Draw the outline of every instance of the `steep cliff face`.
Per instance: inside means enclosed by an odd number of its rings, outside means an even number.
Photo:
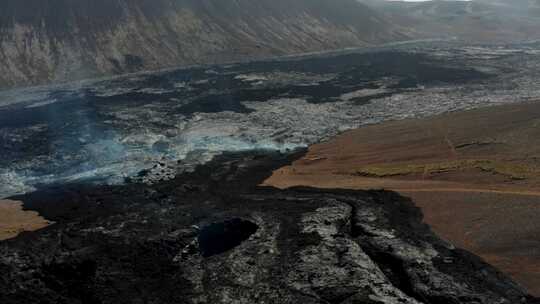
[[[353,0],[237,0],[233,1],[211,0],[53,0],[49,1],[31,0],[5,0],[0,3],[0,87],[28,85],[76,79],[166,67],[206,63],[214,63],[364,45],[406,38],[367,7]]]

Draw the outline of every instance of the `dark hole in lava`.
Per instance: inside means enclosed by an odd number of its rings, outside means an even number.
[[[202,228],[199,233],[198,238],[200,252],[204,257],[208,257],[222,253],[231,249],[239,245],[257,231],[258,226],[252,222],[236,218],[224,222],[214,223]]]

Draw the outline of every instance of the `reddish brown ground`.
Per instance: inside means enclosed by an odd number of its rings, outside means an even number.
[[[452,113],[427,119],[392,122],[367,127],[347,132],[327,142],[312,146],[304,158],[287,167],[278,170],[264,183],[283,188],[298,185],[332,188],[371,189],[385,189],[394,190],[412,198],[425,214],[425,220],[443,238],[462,248],[472,251],[511,276],[536,296],[540,296],[540,103],[503,106],[464,112]]]
[[[43,228],[49,225],[50,223],[41,217],[37,212],[29,211],[23,211],[22,204],[21,202],[8,200],[0,200],[0,241],[12,238],[24,231],[32,231]]]

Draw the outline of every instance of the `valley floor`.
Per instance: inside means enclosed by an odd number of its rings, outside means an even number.
[[[299,185],[325,188],[382,189],[393,190],[410,197],[423,210],[425,221],[443,238],[480,256],[511,276],[535,295],[540,295],[540,221],[540,150],[540,102],[527,104],[500,106],[471,111],[450,113],[426,119],[399,121],[370,126],[347,132],[327,142],[311,146],[306,156],[289,166],[277,170],[264,184],[285,188]]]

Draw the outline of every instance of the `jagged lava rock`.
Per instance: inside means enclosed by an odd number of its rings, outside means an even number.
[[[55,224],[37,232],[25,233],[14,239],[0,243],[0,303],[6,303],[362,303],[535,303],[519,286],[480,259],[438,239],[422,221],[422,214],[411,201],[392,192],[375,191],[371,192],[301,188],[285,190],[258,186],[273,170],[290,163],[302,153],[287,155],[267,152],[246,152],[219,156],[192,172],[179,175],[175,179],[150,185],[99,186],[69,185],[44,190],[16,198],[23,201],[27,209],[38,211]]]

